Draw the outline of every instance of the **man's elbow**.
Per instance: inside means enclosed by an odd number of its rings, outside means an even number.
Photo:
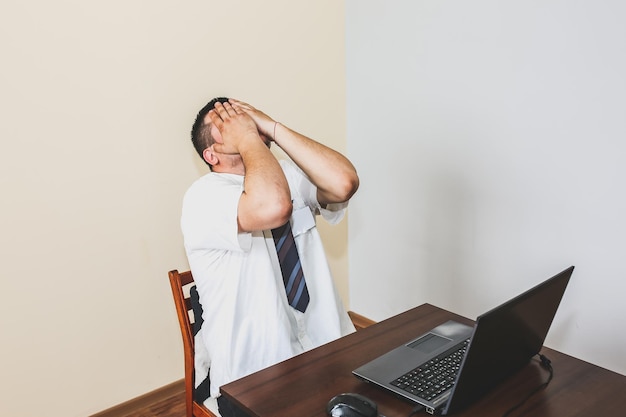
[[[281,226],[287,223],[291,217],[293,206],[291,199],[287,197],[288,198],[278,198],[264,201],[263,203],[259,205],[261,216],[264,220],[262,230],[272,229]]]
[[[358,175],[355,172],[353,175],[347,176],[346,182],[345,180],[343,189],[344,193],[344,201],[348,200],[355,194],[358,189],[360,184]]]
[[[273,224],[271,228],[282,226],[288,222],[292,214],[293,206],[291,199],[280,204],[275,205],[273,216]]]
[[[287,198],[278,197],[269,199],[251,200],[247,201],[247,211],[240,208],[239,217],[239,226],[241,231],[253,232],[251,231],[269,230],[283,225],[290,219],[293,208],[292,202],[287,194]]]
[[[341,203],[347,201],[355,194],[359,187],[359,178],[356,174],[350,175],[345,175],[338,178],[333,187],[332,192],[325,194],[326,198],[325,197],[326,203]]]

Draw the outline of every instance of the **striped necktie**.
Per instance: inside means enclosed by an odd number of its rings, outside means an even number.
[[[301,312],[305,311],[309,302],[309,295],[297,250],[289,221],[285,225],[271,230],[276,247],[288,301],[290,305]]]

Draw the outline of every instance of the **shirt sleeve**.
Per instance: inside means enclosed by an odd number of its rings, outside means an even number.
[[[289,160],[281,160],[280,164],[288,181],[295,209],[299,208],[303,205],[308,205],[315,215],[320,214],[325,220],[331,224],[337,224],[343,219],[346,210],[348,206],[348,202],[329,204],[323,209],[317,199],[317,188],[300,168],[296,164]]]
[[[185,247],[189,255],[192,251],[216,249],[220,250],[247,251],[250,246],[250,235],[238,233],[237,215],[239,201],[242,191],[242,183],[231,178],[218,176],[214,174],[208,174],[195,182],[184,195],[181,222],[181,227],[184,237]]]

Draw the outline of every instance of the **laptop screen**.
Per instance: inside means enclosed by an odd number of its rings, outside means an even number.
[[[527,364],[529,360],[539,352],[544,342],[574,268],[571,267],[518,296],[478,317],[473,335],[456,382],[445,410],[445,414],[459,409],[481,396],[505,378],[513,374]]]

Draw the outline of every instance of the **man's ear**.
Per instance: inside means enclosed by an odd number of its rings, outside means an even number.
[[[208,164],[213,165],[211,166],[216,165],[219,161],[219,159],[213,150],[213,146],[206,148],[203,152],[203,158]]]

